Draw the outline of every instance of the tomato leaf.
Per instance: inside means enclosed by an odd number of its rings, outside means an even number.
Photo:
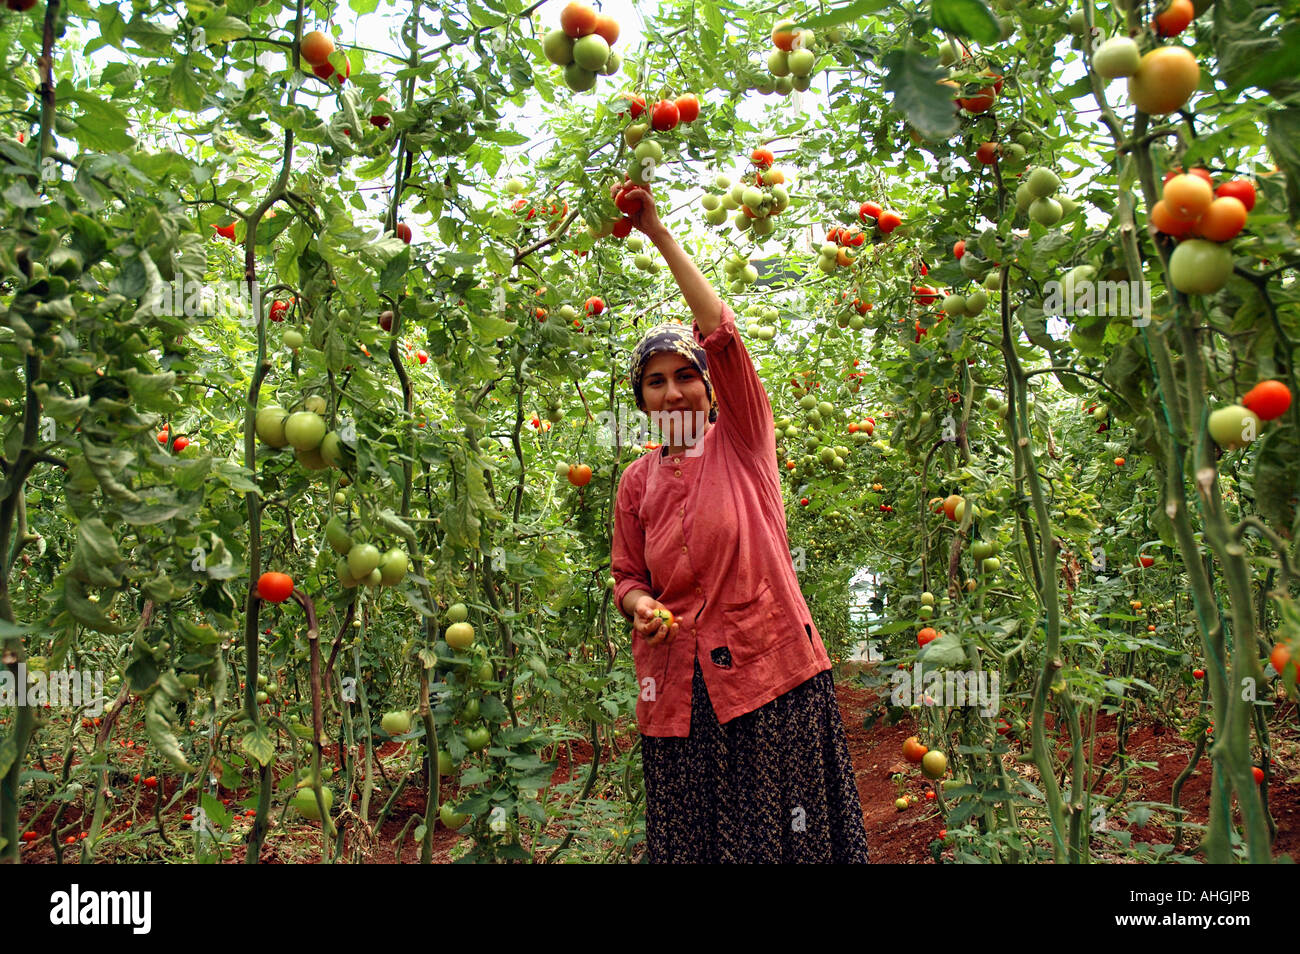
[[[270,763],[275,754],[275,742],[264,725],[258,725],[255,729],[244,736],[240,743],[241,748],[259,763],[264,766]]]
[[[938,61],[929,59],[914,50],[892,50],[882,60],[886,70],[885,87],[893,96],[894,107],[905,115],[909,123],[926,139],[941,139],[953,135],[959,127],[959,120],[950,88],[939,84],[948,74],[938,67]]]
[[[932,19],[936,27],[961,37],[973,39],[984,44],[997,43],[1001,38],[1001,25],[997,18],[981,0],[932,0],[931,9]]]
[[[1291,528],[1297,509],[1296,497],[1300,482],[1300,436],[1294,427],[1284,426],[1268,432],[1262,440],[1255,467],[1254,481],[1255,503],[1262,517],[1276,529]]]
[[[1283,172],[1291,220],[1300,219],[1300,107],[1291,107],[1270,111],[1268,121],[1267,146],[1276,163]]]
[[[952,668],[964,665],[968,659],[959,636],[954,633],[948,633],[933,640],[921,649],[918,657],[926,670]]]
[[[801,20],[796,23],[796,28],[809,29],[817,29],[833,26],[855,20],[862,16],[877,12],[889,5],[889,0],[854,0],[856,1],[833,9],[827,13]]]

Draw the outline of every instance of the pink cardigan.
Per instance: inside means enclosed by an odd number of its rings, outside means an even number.
[[[720,328],[704,340],[696,323],[693,332],[706,351],[709,376],[719,408],[718,417],[691,454],[670,458],[656,450],[628,465],[618,486],[612,556],[615,601],[621,613],[624,596],[633,589],[645,589],[672,611],[679,625],[677,637],[653,647],[634,635],[633,653],[640,692],[636,713],[642,735],[687,737],[690,733],[692,682],[697,655],[717,719],[721,724],[756,709],[832,666],[800,590],[790,554],[770,401],[735,326],[733,312],[724,303]]]

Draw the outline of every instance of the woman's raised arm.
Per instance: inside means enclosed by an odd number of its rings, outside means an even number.
[[[680,289],[703,336],[708,337],[720,324],[723,303],[715,290],[659,218],[653,197],[649,190],[628,181],[621,186],[614,187],[615,192],[631,188],[641,199],[641,210],[630,215],[634,227],[643,232],[662,254]]]

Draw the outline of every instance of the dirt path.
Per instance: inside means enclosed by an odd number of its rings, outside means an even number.
[[[909,715],[895,725],[886,725],[876,692],[861,688],[851,675],[836,678],[836,690],[857,780],[872,863],[933,863],[934,842],[944,825],[937,803],[925,797],[930,785],[916,767],[901,759],[902,741],[920,731]],[[1268,793],[1270,809],[1278,828],[1273,854],[1300,859],[1300,750],[1295,705],[1282,705],[1271,720],[1276,764]],[[1195,747],[1167,726],[1141,724],[1128,730],[1128,755],[1154,765],[1131,774],[1124,802],[1169,803],[1174,780],[1183,771]],[[1182,788],[1181,802],[1193,823],[1206,823],[1210,769],[1208,757],[1203,755],[1199,766]],[[1107,821],[1111,828],[1129,830],[1134,841],[1171,844],[1173,829],[1163,822],[1168,816],[1154,812],[1142,827],[1126,824],[1123,819]],[[1098,719],[1096,764],[1103,765],[1116,748],[1114,716]],[[899,812],[895,807],[899,787],[891,777],[901,771],[907,780],[903,792],[916,797],[912,807]],[[1100,790],[1109,795],[1117,790],[1104,778]],[[950,846],[941,853],[945,860],[953,860]],[[1035,777],[1032,767],[1020,767],[1020,771]],[[1048,842],[1040,837],[1035,843],[1046,850]],[[1184,840],[1184,846],[1195,843],[1195,836]],[[874,716],[869,729],[863,725]]]

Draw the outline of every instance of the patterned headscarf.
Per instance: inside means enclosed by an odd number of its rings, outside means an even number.
[[[629,365],[629,376],[637,406],[643,408],[642,382],[647,364],[655,354],[666,352],[677,354],[687,359],[696,370],[702,375],[710,405],[708,420],[716,423],[718,409],[708,375],[706,353],[695,339],[692,328],[676,322],[661,324],[649,329],[631,353]]]

